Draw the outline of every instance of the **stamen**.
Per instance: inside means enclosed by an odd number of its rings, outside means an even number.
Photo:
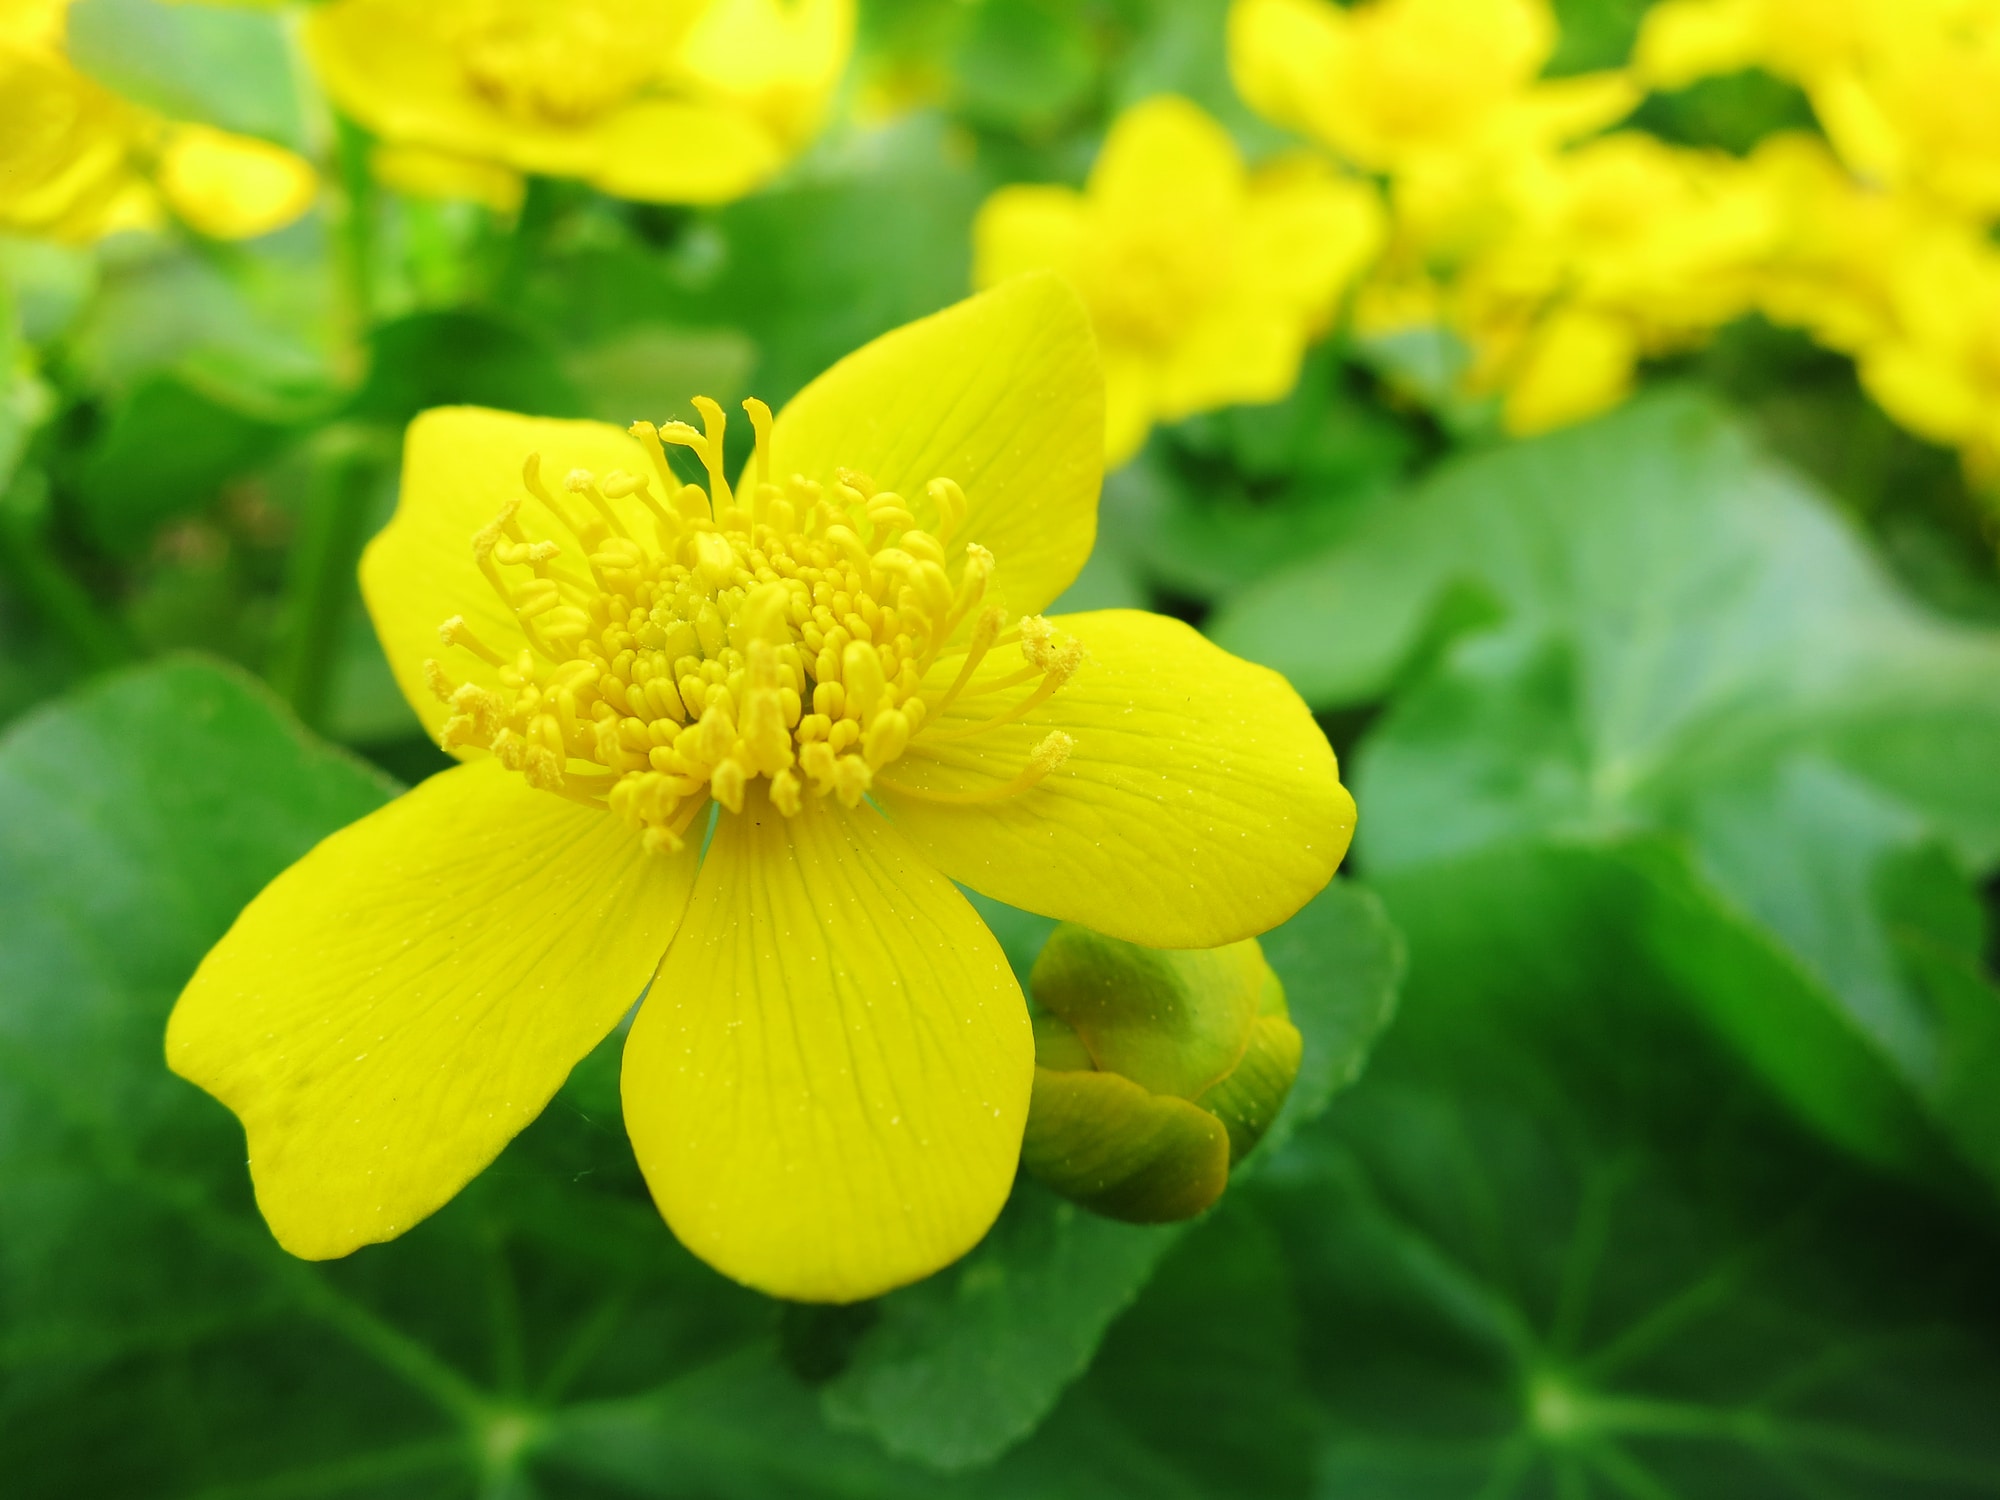
[[[692,449],[702,461],[709,480],[709,496],[712,508],[719,517],[734,501],[725,473],[724,441],[727,419],[719,404],[705,396],[697,396],[692,403],[703,420],[703,429],[700,433],[684,422],[671,422],[657,430],[660,440]]]
[[[474,654],[498,679],[494,686],[455,681],[437,662],[425,668],[430,687],[450,709],[438,738],[447,747],[482,746],[531,785],[609,812],[634,826],[650,851],[684,848],[683,834],[711,805],[739,813],[762,777],[771,806],[789,818],[824,797],[854,808],[912,746],[965,737],[1025,716],[1071,678],[1082,649],[1037,617],[1008,630],[1005,611],[985,599],[995,560],[985,548],[955,540],[971,510],[958,485],[944,479],[925,486],[936,530],[923,530],[911,505],[855,469],[837,469],[835,484],[771,480],[772,413],[761,401],[743,403],[757,440],[737,493],[722,473],[726,424],[721,407],[704,396],[694,401],[703,425],[634,423],[630,433],[647,448],[654,478],[573,468],[552,491],[537,453],[523,459],[520,490],[472,540],[476,565],[520,627],[527,645],[511,661],[478,637],[461,614],[439,626],[440,640]],[[1018,794],[1060,764],[1071,742],[1059,733],[1044,737],[1026,768],[1007,785],[974,794],[910,793],[947,801],[991,801]],[[981,696],[1041,681],[1012,707],[978,725],[941,729],[938,716],[960,695]],[[687,447],[701,458],[709,485],[681,483],[667,462],[666,443]],[[992,648],[1019,640],[1026,668],[974,681]],[[927,699],[922,685],[937,660],[963,656],[947,692]],[[578,544],[586,570],[568,571],[556,559]],[[632,527],[634,495],[652,516],[653,527]],[[963,551],[949,566],[947,540]]]
[[[446,645],[463,647],[495,667],[504,666],[504,660],[498,653],[482,643],[473,633],[462,615],[454,615],[442,623],[438,628],[439,639]]]
[[[1029,790],[1065,762],[1073,751],[1075,743],[1072,737],[1060,730],[1049,732],[1035,747],[1028,763],[1016,777],[999,787],[975,791],[945,792],[920,789],[878,777],[876,785],[900,795],[919,800],[948,805],[978,805],[1008,800]]]
[[[972,637],[966,651],[966,658],[957,677],[940,700],[929,708],[930,717],[935,718],[959,696],[994,643],[1006,618],[1004,609],[996,604],[982,612],[974,625]]]
[[[741,403],[750,420],[755,436],[755,443],[750,467],[753,481],[753,493],[759,496],[770,482],[769,471],[770,442],[773,423],[772,413],[767,404],[756,398],[747,398]]]

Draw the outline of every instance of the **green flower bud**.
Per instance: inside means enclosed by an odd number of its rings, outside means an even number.
[[[1226,1187],[1230,1168],[1253,1148],[1275,1118],[1298,1071],[1303,1041],[1288,1017],[1283,989],[1254,939],[1212,950],[1151,950],[1064,923],[1054,931],[1030,975],[1037,1066],[1022,1155],[1024,1169],[1059,1193],[1104,1216],[1152,1224],[1189,1218],[1209,1207]]]

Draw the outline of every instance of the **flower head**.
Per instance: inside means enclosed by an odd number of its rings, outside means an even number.
[[[389,143],[540,174],[579,178],[618,196],[660,202],[719,202],[742,195],[775,173],[814,133],[847,59],[854,25],[853,0],[564,0],[336,0],[313,10],[308,25],[313,56],[335,101]]]
[[[324,1257],[397,1234],[444,1202],[542,1108],[569,1070],[647,992],[624,1050],[626,1124],[658,1205],[683,1242],[728,1274],[779,1295],[844,1301],[925,1275],[969,1248],[999,1211],[1019,1158],[1034,1061],[1026,1006],[997,944],[951,882],[1149,946],[1219,946],[1273,926],[1323,886],[1344,852],[1354,813],[1324,738],[1283,680],[1220,652],[1180,623],[1130,611],[1044,617],[1090,550],[1102,461],[1102,377],[1083,308],[1060,280],[1028,276],[880,339],[830,369],[775,417],[747,402],[756,453],[732,482],[723,469],[723,411],[698,401],[703,426],[564,422],[450,408],[412,424],[399,512],[363,561],[363,587],[392,664],[427,724],[465,762],[320,845],[256,899],[190,982],[168,1029],[171,1064],[234,1108],[245,1124],[260,1205],[284,1245]],[[682,483],[666,450],[689,450],[706,483]]]
[[[975,281],[988,286],[1030,269],[1054,269],[1073,281],[1085,298],[1104,352],[1107,390],[1107,454],[1114,464],[1137,450],[1152,424],[1232,403],[1280,400],[1294,385],[1307,341],[1330,321],[1338,299],[1381,238],[1381,211],[1373,189],[1297,157],[1251,173],[1224,128],[1186,100],[1161,96],[1126,111],[1113,125],[1083,193],[1054,186],[1009,186],[997,191],[982,209],[975,230]]]
[[[1892,316],[1887,330],[1859,353],[1858,366],[1865,389],[1900,423],[1930,439],[1959,447],[1972,480],[1990,486],[2000,479],[2000,254],[1979,236],[1964,232],[1933,234],[1906,252],[1885,277]]]
[[[0,11],[0,214],[0,229],[81,241],[158,222],[163,202],[192,227],[215,238],[247,238],[280,228],[305,213],[317,191],[313,171],[301,158],[277,145],[198,124],[168,121],[111,93],[71,65],[64,51],[65,3],[31,0]]]
[[[1555,18],[1545,0],[1370,0],[1350,8],[1325,0],[1236,0],[1229,17],[1230,65],[1240,93],[1260,113],[1317,141],[1347,160],[1371,170],[1396,172],[1426,157],[1463,158],[1571,140],[1611,124],[1635,106],[1639,98],[1629,82],[1615,72],[1539,82],[1538,78],[1558,39]]]
[[[1705,76],[1758,66],[1799,84],[1807,93],[1824,130],[1849,168],[1876,185],[1917,188],[1961,213],[1989,217],[2000,212],[2000,6],[1989,0],[1669,0],[1647,14],[1634,65],[1660,87],[1679,87]]]

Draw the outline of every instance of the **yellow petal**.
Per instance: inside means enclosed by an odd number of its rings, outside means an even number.
[[[370,166],[378,182],[409,196],[477,202],[503,215],[511,215],[519,209],[526,187],[520,174],[506,166],[419,146],[378,143],[370,155]]]
[[[1326,95],[1336,83],[1350,55],[1350,18],[1342,8],[1317,0],[1235,0],[1228,17],[1229,66],[1234,86],[1252,108],[1278,124],[1314,134],[1328,134],[1313,127],[1327,107]]]
[[[656,98],[639,100],[605,119],[594,129],[587,151],[580,151],[569,172],[616,196],[647,202],[703,204],[726,203],[751,191],[776,172],[789,154],[781,139],[749,112],[718,102]]]
[[[1110,223],[1164,219],[1201,225],[1238,211],[1245,188],[1245,169],[1234,142],[1220,123],[1186,99],[1166,94],[1139,103],[1118,116],[1090,173],[1089,194],[1094,208]]]
[[[931,515],[924,488],[933,477],[950,478],[963,487],[970,513],[956,540],[984,545],[996,555],[995,595],[1017,612],[1032,613],[1057,596],[1077,575],[1094,541],[1105,435],[1103,374],[1086,313],[1074,290],[1055,275],[1044,273],[1021,277],[885,335],[845,358],[806,387],[777,417],[772,440],[773,474],[832,482],[836,467],[854,468],[915,503],[919,516]]]
[[[996,190],[981,207],[973,225],[974,284],[983,290],[1030,271],[1052,270],[1076,282],[1084,260],[1087,225],[1083,195],[1063,186],[1013,185]]]
[[[1637,342],[1629,325],[1619,318],[1586,309],[1566,309],[1553,314],[1535,336],[1519,366],[1510,373],[1503,411],[1508,431],[1523,435],[1546,431],[1581,420],[1617,405],[1629,394],[1638,357]]]
[[[406,0],[339,0],[313,8],[306,21],[308,44],[328,91],[343,108],[385,140],[500,163],[520,171],[582,179],[620,196],[656,201],[715,202],[742,195],[777,169],[792,148],[783,134],[802,106],[775,84],[775,95],[744,79],[749,96],[738,98],[706,77],[699,57],[680,68],[676,50],[700,40],[683,32],[694,14],[687,6],[651,5],[626,10],[624,48],[658,56],[658,72],[681,93],[646,93],[637,78],[632,95],[560,117],[518,105],[512,109],[474,86],[466,66],[465,8]],[[704,26],[743,9],[739,0],[726,0],[701,19]]]
[[[1143,446],[1160,407],[1160,376],[1155,361],[1140,351],[1107,346],[1103,353],[1106,388],[1106,465],[1113,468],[1135,455]]]
[[[999,947],[962,896],[866,805],[850,813],[827,801],[786,820],[754,789],[743,812],[720,820],[680,939],[671,949],[626,1046],[623,1089],[627,1127],[656,1202],[681,1241],[724,1273],[774,1295],[816,1301],[855,1301],[929,1274],[970,1249],[996,1217],[1014,1176],[1029,1098],[1034,1055],[1024,999]]]
[[[244,1124],[257,1200],[278,1241],[294,1254],[317,1260],[399,1235],[446,1202],[538,1114],[572,1068],[637,1000],[673,933],[692,887],[695,855],[648,856],[623,822],[535,790],[491,762],[449,770],[320,844],[263,890],[204,961],[178,1001],[166,1034],[169,1066],[225,1103]]]
[[[680,49],[678,76],[705,97],[727,102],[758,121],[778,139],[795,149],[816,131],[851,51],[855,24],[855,0],[710,0]]]
[[[317,191],[317,180],[310,165],[296,154],[267,142],[197,124],[176,124],[168,130],[157,169],[157,184],[179,218],[203,234],[219,239],[245,239],[268,233],[292,223],[309,208]]]
[[[1288,918],[1329,881],[1351,838],[1355,811],[1327,742],[1302,701],[1281,676],[1224,653],[1180,621],[1135,611],[1112,610],[1056,618],[1056,626],[1080,638],[1088,655],[1072,680],[1022,720],[955,743],[933,737],[991,715],[1006,696],[963,698],[915,739],[908,754],[877,777],[874,796],[916,846],[951,878],[1010,904],[1153,947],[1215,947],[1261,933]],[[1013,780],[1045,736],[1056,729],[1074,738],[1073,753],[1038,785],[1002,801],[969,805],[925,800],[923,795],[993,792]],[[996,650],[974,684],[1019,668]]]
[[[1244,278],[1274,303],[1298,311],[1315,331],[1324,327],[1341,292],[1379,251],[1386,234],[1386,216],[1379,193],[1365,182],[1338,177],[1312,158],[1292,156],[1267,165],[1258,172],[1243,226]]]
[[[427,729],[436,736],[450,712],[426,684],[424,662],[437,658],[453,680],[497,686],[497,672],[466,650],[446,648],[438,636],[439,624],[460,615],[485,644],[510,660],[525,644],[517,623],[473,560],[472,539],[512,499],[523,497],[522,466],[529,453],[539,453],[545,483],[558,487],[571,470],[582,467],[600,475],[614,468],[650,476],[650,461],[635,440],[609,424],[525,417],[472,406],[429,410],[412,422],[406,438],[400,500],[391,522],[366,548],[360,570],[364,598],[397,681]],[[536,501],[523,509],[538,535],[568,538]],[[651,533],[642,508],[630,499],[614,503],[643,536]],[[566,564],[583,569],[572,543]]]
[[[1235,295],[1213,304],[1189,327],[1162,364],[1159,376],[1159,416],[1169,421],[1230,404],[1271,402],[1283,399],[1295,386],[1306,345],[1307,321],[1296,311],[1275,306],[1246,287]]]
[[[1764,61],[1764,7],[1755,0],[1663,0],[1645,13],[1633,54],[1633,69],[1653,87],[1668,91],[1681,89],[1703,77],[1736,72]]]

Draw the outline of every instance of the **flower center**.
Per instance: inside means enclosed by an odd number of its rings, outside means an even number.
[[[813,796],[858,805],[884,767],[929,743],[962,742],[1023,718],[1067,682],[1082,661],[1082,645],[1035,615],[1008,629],[1005,611],[985,599],[995,558],[975,543],[947,562],[947,549],[968,515],[961,487],[940,477],[925,488],[938,522],[925,531],[904,498],[844,469],[831,487],[796,476],[779,486],[768,478],[769,408],[745,401],[758,441],[743,485],[733,491],[722,472],[726,414],[705,396],[694,401],[704,425],[634,423],[631,430],[653,453],[654,476],[574,470],[555,488],[544,483],[539,453],[526,457],[523,488],[473,540],[474,557],[529,643],[510,661],[478,639],[460,615],[441,624],[439,637],[498,668],[500,690],[453,681],[440,661],[425,663],[433,690],[455,711],[440,734],[444,746],[483,745],[533,786],[614,811],[643,830],[649,849],[675,849],[710,798],[739,813],[751,782],[764,778],[770,803],[791,817]],[[990,790],[958,793],[895,789],[941,802],[997,801],[1026,791],[1067,758],[1074,742],[1059,730],[1044,737],[1012,780]],[[661,444],[690,448],[707,469],[708,487],[678,481]],[[991,651],[1015,644],[1024,664],[1012,673],[977,675]],[[945,709],[995,695],[990,714],[945,723]],[[572,544],[588,572],[565,562]]]
[[[525,122],[569,126],[583,125],[626,102],[653,78],[692,18],[693,5],[664,5],[633,0],[568,0],[552,5],[543,0],[474,0],[463,7],[452,30],[459,64],[471,89],[508,115]]]

